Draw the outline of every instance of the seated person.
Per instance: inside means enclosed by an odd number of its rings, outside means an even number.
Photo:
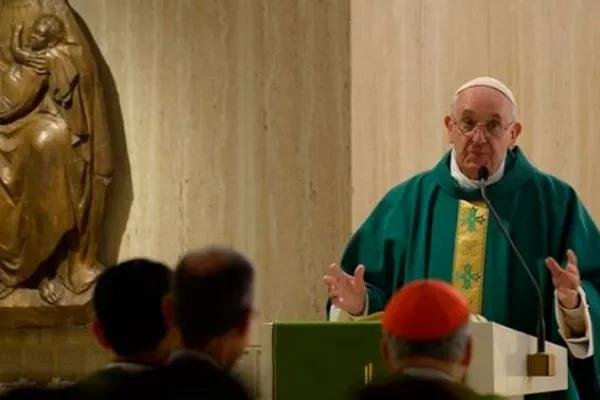
[[[73,400],[77,400],[77,399],[69,397],[68,393],[63,393],[62,389],[57,389],[45,387],[31,386],[24,387],[20,387],[9,390],[1,395],[0,396],[0,400]]]
[[[162,302],[170,290],[172,271],[163,264],[145,259],[132,259],[107,269],[98,279],[92,300],[95,316],[92,328],[93,333],[100,345],[115,354],[114,361],[74,385],[71,391],[79,393],[89,393],[100,398],[105,398],[104,393],[112,390],[133,373],[153,368],[164,363],[178,344],[177,334],[167,326],[162,313]]]
[[[173,290],[164,305],[164,311],[167,322],[179,329],[183,349],[175,352],[164,367],[139,374],[134,382],[111,399],[127,399],[138,398],[147,400],[156,399],[185,400],[189,399],[216,400],[244,400],[252,398],[243,384],[231,375],[231,369],[245,350],[248,344],[253,306],[254,268],[244,256],[231,249],[216,246],[187,253],[175,269]]]
[[[391,377],[380,382],[373,382],[360,391],[357,398],[361,400],[430,398],[463,400],[470,399],[500,399],[500,397],[479,395],[462,383],[471,359],[472,341],[469,325],[470,315],[468,303],[457,290],[445,282],[434,280],[420,280],[404,285],[392,298],[384,310],[382,321],[384,336],[382,343],[382,353],[386,362],[394,372]]]

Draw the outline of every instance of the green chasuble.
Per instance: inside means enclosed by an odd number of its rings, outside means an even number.
[[[394,292],[405,283],[422,278],[436,278],[451,282],[467,297],[473,312],[480,313],[487,319],[532,335],[536,334],[537,299],[529,279],[488,210],[479,192],[461,189],[450,175],[450,151],[435,167],[408,180],[389,191],[351,239],[342,257],[342,269],[351,275],[358,264],[365,265],[369,297],[369,314],[381,311]],[[508,153],[504,178],[487,188],[488,196],[541,287],[544,298],[548,340],[563,345],[554,313],[554,287],[544,261],[549,255],[564,264],[567,249],[573,249],[577,256],[584,289],[589,303],[594,335],[594,361],[596,372],[600,370],[600,232],[573,189],[561,180],[540,171],[530,164],[517,147]],[[568,392],[551,393],[548,398],[575,400],[579,399],[572,376]]]

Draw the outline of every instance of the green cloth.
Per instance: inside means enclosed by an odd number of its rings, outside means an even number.
[[[294,322],[273,322],[272,340],[273,384],[272,399],[277,400],[345,400],[358,389],[364,386],[369,364],[372,379],[384,378],[388,372],[381,356],[381,326],[379,322],[320,322],[316,321]]]
[[[450,151],[433,169],[415,176],[389,191],[351,239],[342,257],[342,269],[351,274],[357,265],[362,264],[366,267],[365,279],[368,285],[369,299],[369,313],[381,311],[393,293],[405,283],[418,279],[429,277],[451,281],[459,199],[470,201],[482,200],[479,190],[469,191],[460,188],[450,174]],[[600,266],[600,232],[574,190],[566,183],[533,167],[517,147],[507,154],[505,174],[499,182],[488,187],[487,194],[541,287],[544,301],[548,341],[565,345],[559,335],[554,310],[554,290],[550,275],[544,263],[545,257],[552,256],[564,265],[567,249],[573,249],[578,257],[579,267],[591,314],[594,338],[594,362],[596,370],[600,371]],[[536,334],[537,299],[531,283],[495,222],[490,219],[488,225],[483,288],[482,314],[487,319],[532,335]],[[571,376],[568,392],[553,393],[549,398],[574,400],[579,399]]]

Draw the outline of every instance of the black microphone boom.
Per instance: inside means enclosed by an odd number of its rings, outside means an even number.
[[[484,165],[478,169],[478,176],[480,184],[480,192],[492,215],[509,244],[511,248],[517,257],[520,263],[526,272],[534,287],[537,294],[539,306],[539,310],[537,332],[537,354],[545,353],[546,347],[545,339],[546,335],[546,326],[544,316],[544,310],[543,297],[539,286],[529,267],[523,258],[517,247],[511,238],[509,233],[502,222],[496,211],[487,197],[485,185],[489,176],[489,171]]]

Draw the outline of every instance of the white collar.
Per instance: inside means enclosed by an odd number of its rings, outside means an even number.
[[[410,376],[419,378],[436,379],[441,379],[453,381],[453,378],[448,374],[442,371],[430,368],[416,367],[407,367],[400,371],[402,374]]]
[[[109,363],[104,367],[106,368],[118,368],[127,371],[133,372],[144,371],[152,368],[150,366],[133,362],[123,361],[117,361]]]
[[[193,350],[187,349],[181,349],[173,352],[171,354],[167,361],[167,365],[168,364],[179,358],[190,357],[205,360],[212,364],[216,367],[220,369],[220,368],[216,361],[211,357],[201,352]]]
[[[457,162],[456,155],[456,150],[453,148],[451,152],[450,169],[451,176],[462,189],[471,190],[475,190],[479,189],[479,182],[470,179],[461,172]],[[489,176],[486,186],[488,186],[498,182],[503,178],[505,172],[506,156],[505,156],[502,161],[498,169],[494,173]]]

